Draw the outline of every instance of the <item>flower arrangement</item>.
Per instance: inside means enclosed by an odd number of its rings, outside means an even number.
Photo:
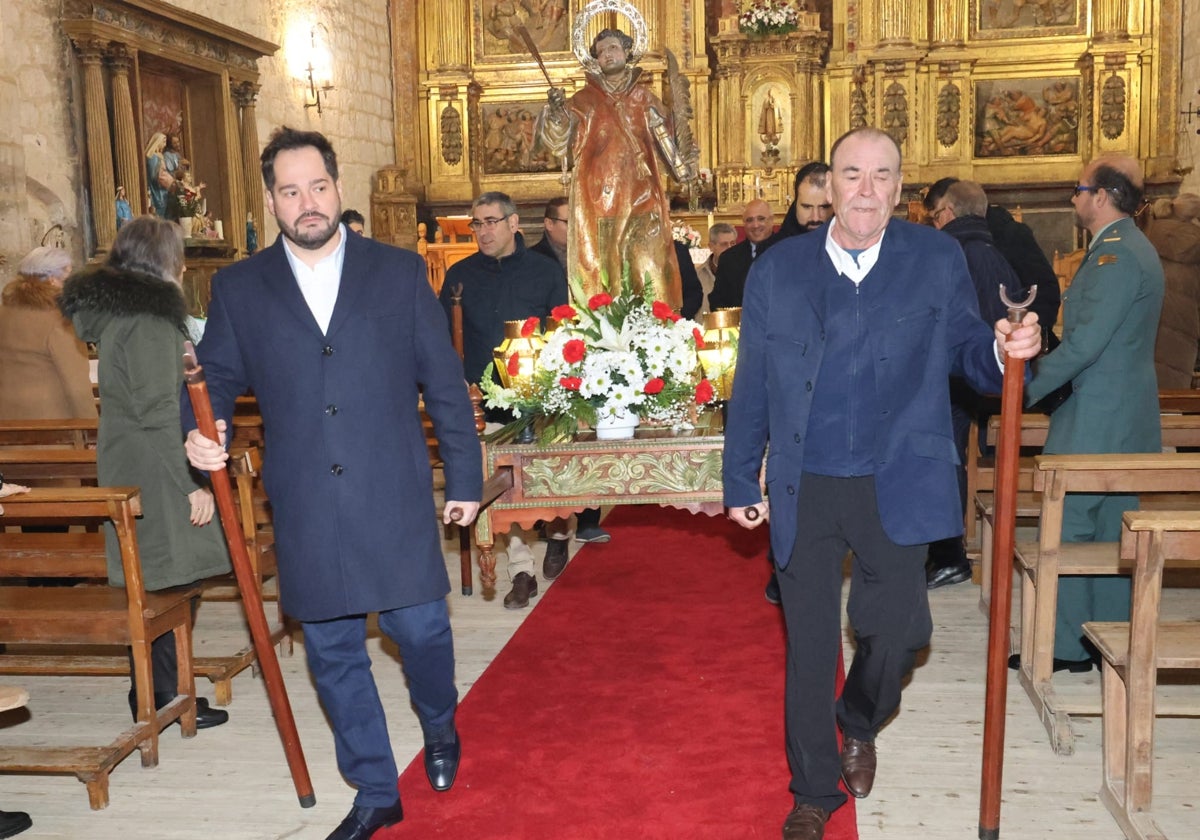
[[[682,244],[689,248],[695,248],[700,246],[701,237],[699,233],[685,222],[681,220],[675,220],[672,224],[672,229],[671,231],[673,240]]]
[[[797,30],[799,25],[799,14],[790,0],[750,0],[752,1],[739,3],[741,10],[738,16],[738,25],[741,32],[752,35],[786,34]]]
[[[177,214],[176,218],[192,217],[201,215],[203,206],[203,200],[200,192],[181,184],[177,184],[178,188],[176,192],[172,193]]]
[[[561,325],[546,336],[533,377],[505,387],[494,382],[490,365],[480,382],[488,407],[511,410],[523,425],[528,425],[530,417],[541,415],[550,419],[542,429],[541,440],[548,441],[572,434],[583,424],[594,426],[600,417],[633,413],[646,422],[678,428],[690,427],[694,407],[712,401],[714,388],[700,373],[696,349],[703,348],[702,330],[696,322],[679,317],[664,302],[652,300],[649,283],[644,297],[633,293],[627,281],[618,297],[603,293],[590,297],[585,308],[562,304],[550,314]]]

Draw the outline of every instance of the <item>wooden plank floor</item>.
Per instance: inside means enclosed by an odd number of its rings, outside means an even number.
[[[126,760],[111,776],[111,807],[101,812],[89,811],[84,786],[71,777],[0,775],[0,809],[29,811],[35,820],[30,839],[165,840],[217,837],[227,840],[321,840],[342,819],[354,796],[335,770],[332,739],[305,669],[302,643],[297,642],[296,655],[281,662],[317,797],[316,808],[299,809],[261,682],[247,673],[236,677],[230,723],[184,741],[173,727],[163,735],[159,768],[143,770],[136,756]],[[961,840],[977,836],[986,623],[978,608],[978,588],[964,583],[930,594],[936,627],[933,645],[907,687],[901,713],[879,736],[880,770],[873,796],[857,803],[862,840]],[[1001,837],[1026,839],[1089,840],[1122,836],[1096,795],[1100,782],[1100,719],[1082,719],[1074,757],[1055,757],[1023,691],[1011,680]],[[94,729],[114,730],[127,724],[126,681],[120,678],[8,678],[30,690],[29,720],[16,711],[0,717],[0,743],[69,742]],[[1200,749],[1200,729],[1194,719],[1159,719],[1156,744],[1155,814],[1171,840],[1200,837],[1196,779]],[[502,567],[500,592],[491,600],[450,594],[460,691],[465,693],[529,612],[504,610],[501,599],[508,586]],[[377,637],[370,643],[397,759],[402,768],[421,748],[420,729],[408,703],[399,665]],[[239,646],[245,637],[238,604],[207,602],[199,612],[196,654],[209,655]],[[1061,693],[1099,701],[1099,674],[1055,677]],[[1197,590],[1167,591],[1165,612],[1174,617],[1200,618]],[[766,563],[753,563],[746,568],[745,584],[759,589],[765,581]],[[457,556],[447,543],[447,562],[452,581],[457,580]],[[1166,689],[1200,700],[1196,686]],[[198,683],[201,695],[213,697],[207,680]]]

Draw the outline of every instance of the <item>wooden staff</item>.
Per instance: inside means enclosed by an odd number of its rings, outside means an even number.
[[[998,840],[1004,743],[1014,547],[1021,416],[1023,411],[1024,359],[1006,358],[1003,380],[999,439],[997,443],[994,498],[993,559],[988,643],[979,834],[980,840]],[[1008,321],[1017,326],[1037,294],[1035,284],[1024,302],[1013,304],[1001,286],[1000,295],[1008,310]]]
[[[272,644],[261,598],[234,505],[233,495],[227,470],[223,467],[210,473],[211,482],[256,653],[300,805],[304,808],[313,807],[316,802],[281,670]],[[197,362],[192,342],[186,342],[184,358],[186,383],[199,431],[214,442],[219,439],[203,370]]]

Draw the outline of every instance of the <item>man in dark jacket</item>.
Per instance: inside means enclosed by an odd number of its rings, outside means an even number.
[[[1007,316],[1007,309],[1000,297],[1000,289],[1004,287],[1011,300],[1022,300],[1025,293],[1017,274],[994,245],[986,220],[987,198],[983,189],[977,182],[961,180],[952,183],[941,197],[927,207],[933,226],[954,237],[962,247],[978,301],[980,314],[986,322],[991,323]],[[957,473],[962,511],[966,511],[966,452],[971,424],[983,418],[979,395],[960,378],[951,378],[951,407],[954,438],[959,457]],[[971,580],[971,568],[961,536],[931,542],[926,570],[928,589]]]
[[[719,263],[713,288],[709,295],[709,302],[711,309],[741,307],[745,284],[752,263],[770,247],[774,224],[774,213],[769,204],[762,199],[754,199],[744,207],[743,220],[746,238],[724,253]]]
[[[271,247],[216,273],[205,336],[198,350],[222,441],[207,440],[197,429],[185,390],[182,414],[189,462],[199,470],[222,469],[228,457],[223,445],[236,397],[251,387],[263,414],[265,440],[263,476],[273,509],[282,607],[302,624],[309,668],[333,730],[339,771],[358,790],[351,811],[326,840],[366,840],[376,830],[403,820],[394,757],[366,646],[366,614],[377,613],[379,629],[397,644],[425,741],[425,770],[433,788],[446,791],[452,784],[459,764],[453,643],[446,600],[449,584],[433,500],[432,477],[418,405],[421,397],[437,431],[445,478],[444,523],[457,511],[464,526],[476,517],[482,492],[482,465],[472,410],[459,361],[421,259],[413,253],[348,233],[339,220],[342,207],[336,154],[324,135],[284,128],[275,133],[260,156],[268,206],[282,233]]]
[[[479,251],[454,264],[448,271],[440,294],[443,307],[449,316],[453,292],[461,286],[464,364],[467,382],[478,383],[493,360],[493,350],[504,340],[506,321],[521,321],[535,316],[544,322],[554,307],[568,302],[567,285],[563,281],[563,269],[559,262],[528,249],[519,233],[519,219],[515,206],[507,193],[486,191],[473,202],[471,228],[475,233]],[[524,609],[538,592],[533,555],[527,544],[528,538],[514,530],[508,544],[508,568],[513,587],[503,600],[506,609]],[[568,561],[568,532],[565,520],[556,520],[546,526],[550,535],[543,564],[543,575],[551,581],[559,575]],[[511,419],[507,412],[489,411],[489,421],[504,422]]]
[[[780,227],[769,240],[768,245],[772,245],[782,239],[816,230],[829,220],[833,214],[833,209],[826,196],[826,183],[829,171],[828,165],[820,161],[812,161],[799,169],[796,174],[793,187],[794,199],[787,211]]]

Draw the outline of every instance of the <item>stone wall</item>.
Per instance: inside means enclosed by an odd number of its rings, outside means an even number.
[[[368,217],[373,172],[395,161],[387,0],[357,0],[353,3],[336,3],[325,0],[177,0],[171,4],[282,46],[275,56],[259,61],[261,88],[256,108],[260,141],[265,143],[272,130],[281,124],[321,131],[330,137],[339,155],[345,207],[355,207]],[[61,9],[59,2],[0,3],[0,99],[0,264],[0,283],[10,278],[16,263],[55,223],[63,226],[66,244],[78,261],[89,248],[85,223],[87,183],[81,161],[83,143],[78,61],[58,22]],[[299,78],[311,28],[318,21],[327,27],[335,88],[323,102],[323,114],[304,108],[304,85]],[[272,242],[278,229],[268,219],[268,230],[259,232],[260,245]]]
[[[1180,98],[1181,108],[1200,108],[1200,3],[1186,1],[1183,5],[1182,68],[1182,79],[1180,89]],[[1200,117],[1193,115],[1187,134],[1190,144],[1193,171],[1186,177],[1181,185],[1181,192],[1191,192],[1200,193],[1200,134],[1196,134],[1200,126]]]

